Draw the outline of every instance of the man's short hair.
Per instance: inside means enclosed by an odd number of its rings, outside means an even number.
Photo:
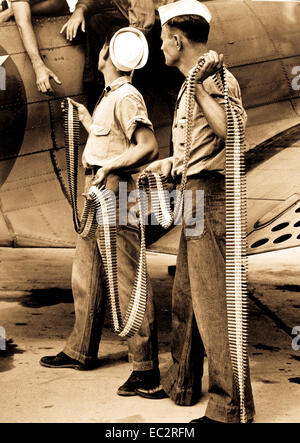
[[[182,31],[188,39],[194,42],[206,44],[207,42],[210,29],[210,25],[203,17],[196,15],[181,15],[183,16],[178,16],[171,19],[166,24],[170,27],[174,27]]]
[[[110,43],[113,37],[120,29],[124,28],[124,25],[117,25],[115,26],[114,26],[107,31],[105,38],[105,44],[109,46]]]
[[[109,46],[112,39],[115,34],[116,33],[125,26],[117,25],[109,29],[105,35],[105,38],[103,46]],[[104,58],[106,61],[109,56],[109,54],[105,57]],[[100,50],[101,52],[101,49]]]

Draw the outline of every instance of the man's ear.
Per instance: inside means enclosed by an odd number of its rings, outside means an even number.
[[[180,51],[183,47],[183,40],[181,35],[179,34],[174,34],[173,36],[177,50]]]
[[[104,42],[103,49],[103,59],[106,60],[108,59],[109,55],[109,44],[105,43]]]

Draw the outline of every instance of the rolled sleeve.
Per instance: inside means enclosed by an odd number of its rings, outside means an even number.
[[[146,34],[150,31],[153,26],[155,22],[155,11],[154,4],[152,0],[132,0],[128,2],[129,4],[128,10],[129,24],[134,27],[138,28]]]
[[[127,139],[131,142],[134,133],[137,127],[140,125],[147,127],[153,131],[153,127],[151,121],[149,120],[145,104],[142,98],[132,95],[125,95],[119,102],[116,108],[117,119]]]
[[[241,116],[245,128],[247,121],[247,115],[242,103],[241,92],[239,85],[237,81],[233,75],[228,71],[226,73],[226,77],[228,89],[228,96],[233,109]],[[203,85],[207,93],[208,93],[221,105],[225,105],[225,100],[224,96],[222,92],[218,87],[212,78],[210,77],[204,81]]]

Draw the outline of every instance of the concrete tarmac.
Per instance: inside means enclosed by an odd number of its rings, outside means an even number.
[[[5,327],[7,344],[5,351],[0,351],[1,397],[1,423],[62,423],[187,423],[192,419],[204,415],[207,401],[207,366],[205,370],[202,399],[193,407],[177,407],[170,399],[156,400],[143,399],[137,396],[126,398],[117,396],[116,389],[128,378],[132,367],[127,361],[127,344],[110,331],[108,318],[99,350],[100,366],[95,370],[84,372],[71,369],[50,369],[39,366],[39,359],[46,355],[54,355],[61,351],[74,323],[74,309],[70,285],[70,273],[74,250],[46,250],[40,249],[16,250],[0,247],[0,326]],[[291,333],[293,328],[300,325],[300,247],[292,249],[250,257],[249,346],[251,374],[256,408],[255,423],[300,423],[300,338]],[[170,363],[171,292],[173,277],[168,274],[168,266],[175,264],[175,256],[150,253],[148,257],[150,275],[153,281],[158,313],[161,373],[165,371]]]

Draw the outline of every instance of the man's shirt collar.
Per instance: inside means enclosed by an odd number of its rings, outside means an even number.
[[[123,85],[129,83],[131,83],[130,78],[126,76],[121,76],[115,80],[109,85],[105,88],[105,94],[109,94],[108,93],[117,89]]]

